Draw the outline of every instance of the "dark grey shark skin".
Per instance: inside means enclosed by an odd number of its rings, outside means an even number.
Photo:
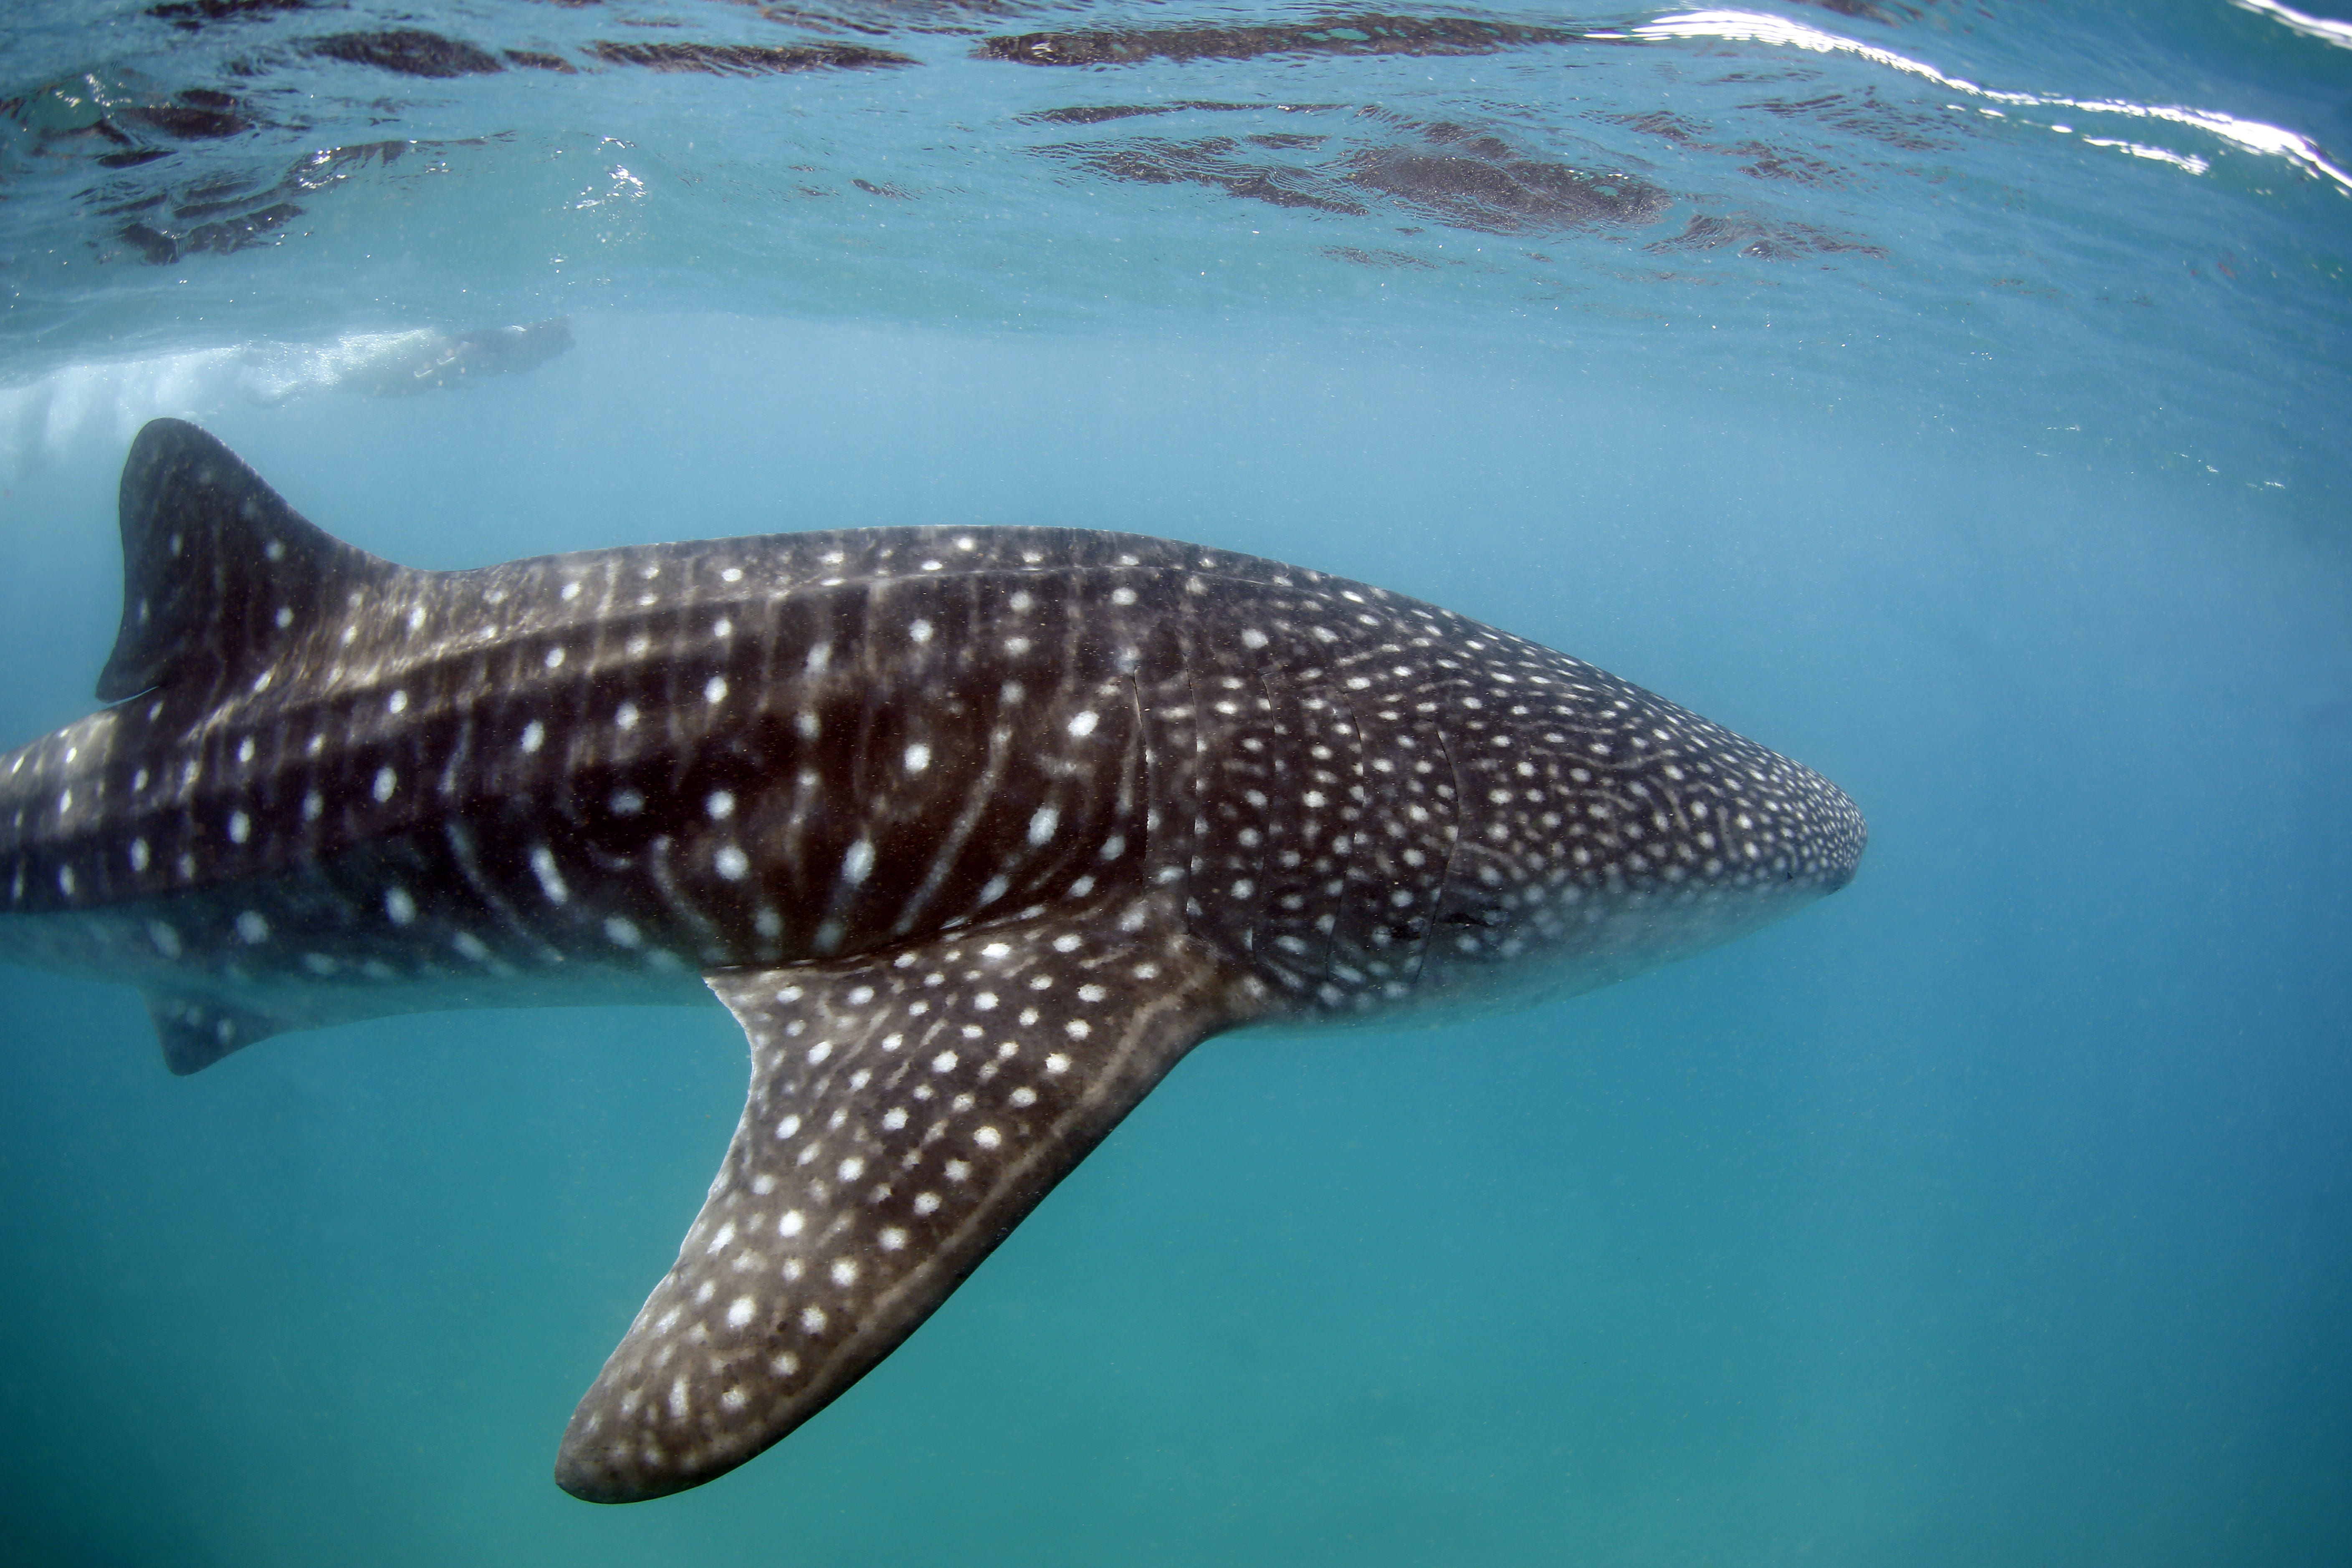
[[[400,568],[321,533],[203,431],[159,420],[137,437],[121,479],[124,620],[91,717],[0,759],[0,956],[144,990],[172,1069],[189,1073],[272,1033],[423,1008],[720,998],[749,1036],[752,1079],[740,1127],[681,1251],[571,1419],[556,1479],[593,1501],[646,1500],[708,1481],[778,1441],[886,1356],[1195,1043],[1240,1026],[1301,1028],[1511,1006],[1602,985],[1748,931],[1850,881],[1866,837],[1854,805],[1819,775],[1591,666],[1408,598],[1276,563],[1145,537],[1048,529],[889,529],[638,546],[442,574]]]

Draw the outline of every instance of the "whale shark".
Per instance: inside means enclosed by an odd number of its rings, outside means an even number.
[[[554,1476],[580,1499],[634,1502],[705,1483],[778,1442],[890,1353],[1195,1044],[1227,1030],[1378,1027],[1517,1008],[1609,984],[1746,933],[1850,882],[1867,839],[1854,803],[1821,775],[1591,665],[1392,592],[1234,552],[1130,534],[1042,527],[890,527],[642,545],[444,572],[405,569],[310,524],[214,437],[167,418],[136,436],[120,485],[124,605],[94,714],[0,758],[0,958],[142,990],[171,1071],[190,1074],[275,1034],[419,1010],[719,1000],[742,1025],[751,1074],[740,1123],[681,1247],[569,1420]]]

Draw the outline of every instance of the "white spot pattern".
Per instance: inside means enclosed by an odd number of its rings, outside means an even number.
[[[1355,1013],[1428,997],[1504,995],[1520,973],[1616,972],[1657,945],[1669,919],[1699,941],[1750,920],[1738,904],[1834,887],[1860,850],[1859,817],[1814,776],[1585,665],[1381,592],[1218,552],[1102,536],[981,531],[919,536],[883,532],[713,545],[723,565],[667,547],[493,569],[467,590],[492,610],[435,605],[439,648],[341,643],[373,731],[358,762],[333,716],[299,715],[274,732],[235,712],[215,778],[165,749],[145,758],[163,776],[138,837],[113,837],[79,863],[85,879],[196,877],[209,833],[282,852],[275,813],[301,799],[301,852],[321,853],[450,801],[513,802],[551,838],[518,844],[489,815],[424,832],[425,858],[382,889],[374,975],[446,972],[450,952],[499,976],[582,960],[635,973],[764,963],[810,965],[807,997],[745,1007],[754,1051],[753,1154],[732,1150],[674,1290],[667,1282],[612,1374],[636,1403],[596,1405],[642,1443],[639,1470],[719,1463],[734,1426],[778,1408],[778,1389],[826,1368],[864,1310],[972,1226],[1127,1046],[1137,995],[1162,998],[1211,952],[1261,1008]],[[244,962],[355,984],[362,970],[274,903],[131,926],[159,958],[226,947]],[[16,903],[77,893],[77,865],[19,829],[0,840],[0,884]],[[61,749],[34,755],[39,830],[113,806]],[[416,660],[519,636],[480,694],[425,682]],[[624,576],[649,584],[677,563],[625,645],[593,621]],[[1003,934],[1083,898],[1089,922],[1005,942]],[[824,584],[852,610],[808,630],[801,594]],[[877,950],[899,955],[851,987],[829,977]],[[982,597],[966,573],[1018,573],[1019,589]],[[577,779],[577,831],[543,809]],[[807,847],[847,842],[832,883]],[[544,716],[483,722],[491,697]]]

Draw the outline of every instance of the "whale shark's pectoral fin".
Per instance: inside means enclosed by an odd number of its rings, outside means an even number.
[[[979,927],[891,953],[769,969],[713,972],[706,980],[745,1026],[753,1063],[748,1102],[718,1177],[678,1255],[572,1417],[555,1468],[560,1486],[590,1501],[633,1502],[709,1481],[765,1449],[845,1391],[908,1336],[1196,1042],[1257,1013],[1256,993],[1148,903]]]

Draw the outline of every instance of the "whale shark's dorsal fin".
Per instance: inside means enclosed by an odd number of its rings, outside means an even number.
[[[115,702],[157,687],[212,691],[259,674],[334,595],[381,586],[404,570],[334,538],[308,521],[215,437],[184,421],[159,418],[142,429],[126,461],[120,489],[120,519],[124,561],[124,603],[117,642],[97,686],[99,700]]]
[[[753,1062],[748,1103],[717,1180],[672,1268],[646,1302],[571,1421],[557,1466],[558,1483],[589,1501],[635,1501],[693,1487],[744,1462],[816,1413],[894,1349],[1196,1043],[1263,1010],[1263,998],[1144,897],[1128,905],[1015,919],[889,952],[775,968],[715,971],[706,979],[746,1028]]]

